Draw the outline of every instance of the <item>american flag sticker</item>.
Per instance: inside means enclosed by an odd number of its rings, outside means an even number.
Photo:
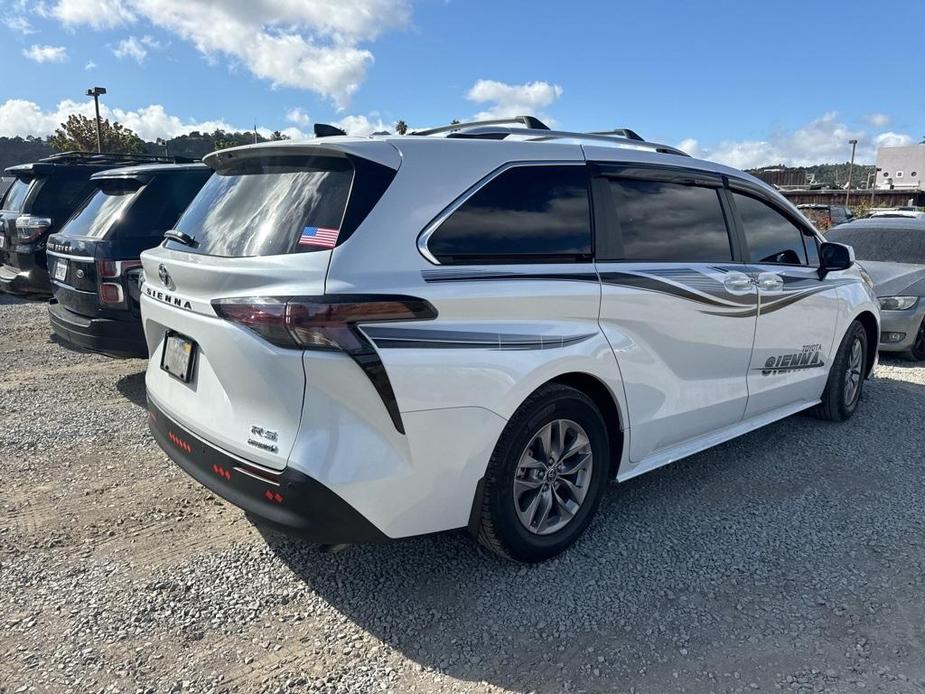
[[[335,248],[339,234],[339,229],[316,227],[305,227],[299,239],[299,245],[309,245],[327,248]]]

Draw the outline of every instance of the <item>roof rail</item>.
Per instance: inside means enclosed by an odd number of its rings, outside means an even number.
[[[534,129],[494,126],[483,126],[475,127],[469,126],[460,131],[452,133],[446,137],[455,138],[482,139],[504,139],[510,136],[514,136],[526,138],[530,141],[547,141],[565,139],[643,150],[688,157],[687,153],[672,146],[613,134],[587,133],[580,133],[565,131]]]
[[[548,126],[534,116],[524,115],[506,118],[449,124],[450,125],[409,133],[412,135],[426,136],[466,129],[475,126],[485,126],[502,125],[512,123],[521,123],[526,129],[543,130],[549,130]]]
[[[188,157],[129,153],[100,153],[77,151],[68,151],[50,155],[38,161],[48,163],[84,163],[92,165],[127,164],[125,165],[152,163],[193,163],[200,160]]]
[[[640,141],[644,141],[644,139],[633,130],[628,128],[617,128],[610,131],[596,131],[587,134],[596,135],[609,135]]]

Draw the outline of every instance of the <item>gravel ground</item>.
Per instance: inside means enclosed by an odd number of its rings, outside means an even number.
[[[65,350],[50,339],[43,304],[0,296],[0,467],[3,511],[0,532],[0,691],[321,691],[325,692],[574,691],[702,692],[713,691],[925,692],[925,532],[922,473],[925,411],[925,369],[892,360],[881,365],[854,420],[838,426],[798,416],[610,490],[589,533],[563,557],[532,568],[497,561],[459,532],[383,546],[352,547],[336,555],[256,529],[236,510],[191,481],[162,455],[145,430],[143,360],[115,360]]]

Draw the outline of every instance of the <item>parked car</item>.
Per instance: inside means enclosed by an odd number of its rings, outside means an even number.
[[[853,220],[855,216],[851,209],[843,205],[819,204],[801,204],[796,207],[816,226],[819,231],[824,231],[830,228],[849,221]]]
[[[87,197],[59,232],[48,237],[47,252],[53,295],[48,307],[51,324],[56,336],[66,344],[118,356],[147,356],[147,348],[141,326],[138,282],[141,273],[140,252],[162,242],[164,232],[171,228],[210,175],[212,170],[202,164],[152,164],[109,170],[94,174],[89,181],[96,190]]]
[[[882,323],[879,350],[886,352],[897,352],[912,360],[925,360],[925,219],[875,218],[856,221],[833,230],[827,234],[827,239],[852,246],[858,259],[872,278],[880,306]]]
[[[0,289],[12,293],[42,295],[50,295],[51,287],[47,270],[46,247],[48,235],[58,230],[93,189],[89,178],[98,171],[139,163],[175,160],[143,155],[90,154],[78,152],[68,152],[50,156],[33,163],[19,165],[7,168],[5,172],[16,179],[5,196],[0,214]]]
[[[10,187],[11,187],[15,179],[14,177],[10,176],[0,176],[0,201],[2,201]]]
[[[886,208],[871,210],[866,216],[866,218],[909,218],[918,219],[925,218],[925,211],[908,207],[903,208]]]
[[[151,356],[145,379],[153,436],[172,459],[198,481],[255,516],[322,544],[378,541],[467,527],[491,550],[519,561],[541,561],[567,548],[588,527],[609,479],[628,479],[805,409],[839,422],[852,416],[875,360],[879,324],[877,299],[845,246],[823,242],[797,209],[766,184],[737,170],[688,157],[675,148],[611,135],[551,131],[532,119],[524,129],[492,123],[458,124],[405,137],[333,137],[257,145],[214,152],[204,159],[215,171],[160,247],[143,252],[142,318]]]

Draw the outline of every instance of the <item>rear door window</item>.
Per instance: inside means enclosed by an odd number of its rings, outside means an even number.
[[[171,240],[166,241],[167,248],[209,255],[229,257],[263,256],[330,249],[336,245],[352,185],[355,170],[348,159],[337,157],[301,157],[244,158],[232,168],[214,172],[177,222],[176,229],[192,237],[196,245],[190,246]]]
[[[28,181],[17,178],[7,192],[4,198],[2,207],[4,210],[17,212],[22,210],[23,206],[28,194],[30,185],[30,181]]]
[[[678,262],[730,262],[733,257],[729,234],[718,188],[653,180],[609,178],[608,185],[616,212],[618,233],[622,238],[623,253],[621,258],[600,258],[606,260]]]
[[[804,241],[804,235],[801,229],[779,212],[767,204],[751,196],[734,192],[733,199],[741,224],[748,250],[749,262],[764,264],[807,265],[808,261]]]
[[[502,172],[460,205],[433,233],[426,246],[436,259],[445,264],[479,263],[562,262],[591,259],[592,243],[587,172],[584,165],[575,166],[559,165],[555,166],[516,166]]]
[[[138,194],[139,188],[138,182],[131,182],[123,182],[119,185],[108,184],[85,199],[85,200],[61,231],[68,236],[101,239],[106,237],[111,229],[123,219],[126,211]]]

